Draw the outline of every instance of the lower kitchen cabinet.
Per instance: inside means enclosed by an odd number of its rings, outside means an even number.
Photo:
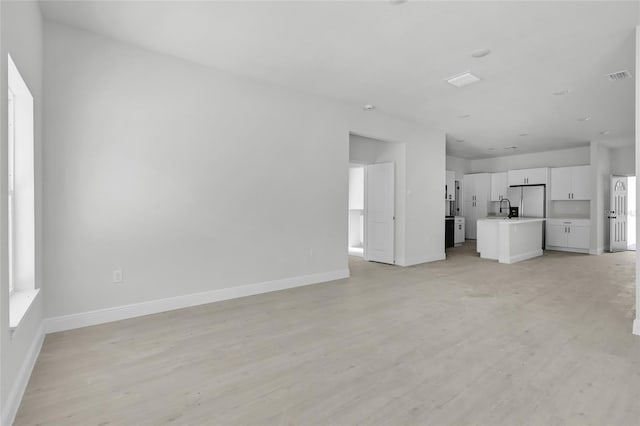
[[[546,228],[546,250],[552,250],[567,251],[585,253],[589,253],[590,241],[590,220],[586,219],[547,219]]]
[[[465,218],[463,217],[455,216],[454,243],[455,245],[459,245],[465,242]]]

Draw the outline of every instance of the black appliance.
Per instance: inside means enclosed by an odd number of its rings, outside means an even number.
[[[455,223],[454,216],[445,216],[445,248],[454,247],[455,244],[454,241]]]

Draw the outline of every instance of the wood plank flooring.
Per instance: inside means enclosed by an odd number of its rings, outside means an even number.
[[[555,252],[510,266],[476,257],[473,244],[448,250],[448,260],[404,269],[351,258],[351,279],[244,298],[71,331],[48,335],[16,419],[16,425],[400,425],[404,424],[549,425],[563,424],[640,425],[640,337],[633,336],[635,253],[629,252],[592,256]]]

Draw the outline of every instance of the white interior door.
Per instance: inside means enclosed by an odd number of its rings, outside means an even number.
[[[620,251],[627,250],[627,225],[628,177],[611,176],[611,195],[609,221],[610,221],[610,251]]]
[[[365,246],[366,246],[364,255],[366,260],[391,264],[395,263],[394,247],[395,233],[395,172],[394,163],[380,163],[366,166],[365,183],[365,217],[366,223]]]

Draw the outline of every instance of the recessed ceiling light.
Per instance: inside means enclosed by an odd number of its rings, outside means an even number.
[[[472,115],[468,114],[465,114],[463,115],[459,115],[458,117],[463,119],[468,118]]]
[[[461,143],[465,141],[464,139],[456,139],[456,142]]]
[[[508,146],[503,148],[505,149],[503,150],[514,150],[518,148],[517,146]]]
[[[584,117],[578,118],[578,121],[582,121],[583,122],[588,121],[592,119],[592,117],[591,117],[587,116],[589,117]]]
[[[364,106],[363,104],[363,109],[366,110],[372,110],[376,108],[374,105],[370,104],[365,104]]]
[[[482,49],[477,49],[472,52],[472,57],[477,58],[485,57],[486,56],[490,54],[490,49],[486,48],[480,48]]]
[[[494,148],[488,148],[489,151],[493,151],[496,149]]]
[[[566,95],[570,93],[570,90],[568,89],[563,90],[554,92],[553,91],[553,95],[557,96],[561,96]]]
[[[607,135],[611,133],[611,131],[609,130],[605,130],[598,132],[602,135]]]
[[[480,78],[476,76],[469,72],[463,72],[465,73],[458,74],[448,78],[446,80],[448,83],[457,87],[461,87],[480,81]]]
[[[528,136],[528,133],[520,133],[519,136],[524,137],[524,136]]]

